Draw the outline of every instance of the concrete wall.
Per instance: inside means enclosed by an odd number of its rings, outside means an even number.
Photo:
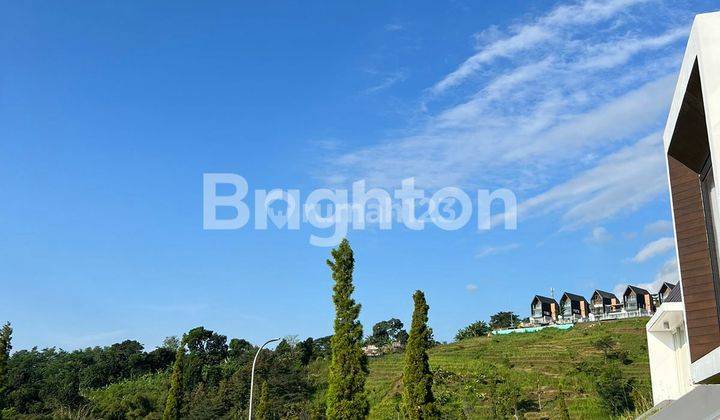
[[[666,400],[676,400],[693,388],[690,371],[690,357],[688,344],[686,340],[686,332],[682,329],[677,329],[672,332],[668,331],[648,332],[647,336],[648,344],[653,395],[653,401],[655,405]]]

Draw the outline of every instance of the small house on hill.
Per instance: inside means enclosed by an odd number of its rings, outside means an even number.
[[[601,316],[610,313],[618,312],[622,310],[623,305],[618,299],[615,294],[600,290],[596,290],[591,297],[591,311],[594,316]]]
[[[531,320],[533,323],[546,324],[557,321],[558,312],[558,304],[555,299],[543,296],[535,295],[531,303]]]
[[[658,294],[658,303],[661,304],[666,301],[671,291],[675,288],[676,284],[668,283],[669,282],[664,282],[660,288]]]
[[[629,312],[634,311],[643,311],[647,313],[653,313],[655,309],[652,296],[647,290],[635,286],[629,285],[624,292],[623,297],[624,309]]]
[[[566,292],[565,292],[560,300],[560,314],[563,319],[568,320],[584,319],[588,317],[589,311],[589,305],[586,299],[582,296]]]

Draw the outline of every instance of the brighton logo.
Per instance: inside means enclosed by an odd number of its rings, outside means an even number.
[[[299,189],[255,189],[253,195],[253,210],[254,230],[266,230],[271,222],[277,229],[300,230],[304,223],[318,230],[331,230],[330,234],[322,236],[313,233],[309,237],[310,244],[317,246],[336,246],[349,230],[363,230],[369,227],[376,227],[381,230],[389,230],[399,224],[410,230],[423,230],[429,224],[446,231],[458,230],[469,224],[475,211],[477,230],[488,230],[501,223],[505,230],[515,230],[517,226],[517,200],[514,193],[507,189],[486,190],[480,189],[475,191],[475,201],[463,190],[457,187],[445,187],[428,194],[422,189],[416,188],[414,177],[401,180],[400,188],[390,192],[381,188],[368,188],[364,180],[353,182],[351,190],[323,188],[312,190],[304,198]],[[244,228],[250,222],[251,210],[246,200],[250,192],[249,185],[245,177],[232,173],[204,173],[203,178],[203,228],[207,230],[234,230]],[[501,211],[493,216],[492,209],[499,207]]]

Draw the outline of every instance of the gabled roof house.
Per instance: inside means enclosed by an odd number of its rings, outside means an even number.
[[[661,304],[666,300],[668,295],[669,295],[676,285],[671,283],[665,282],[664,281],[658,292],[658,296],[657,299],[659,304]]]
[[[624,309],[627,311],[643,311],[647,313],[652,313],[655,309],[653,298],[649,291],[636,286],[629,285],[623,294],[623,299]]]
[[[565,292],[560,300],[559,310],[560,316],[564,319],[583,319],[588,317],[589,313],[589,304],[586,299],[582,296],[566,292]]]
[[[615,294],[600,290],[595,290],[591,297],[591,314],[598,316],[621,311],[622,307],[622,304]]]
[[[531,320],[535,323],[549,323],[557,320],[558,308],[558,304],[555,299],[539,295],[535,295],[531,303]]]

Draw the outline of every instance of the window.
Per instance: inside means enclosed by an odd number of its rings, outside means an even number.
[[[567,316],[568,317],[572,315],[571,304],[571,303],[570,299],[567,299],[563,301],[562,308],[562,312],[563,316]]]
[[[626,305],[626,310],[630,311],[639,309],[638,308],[638,301],[636,293],[633,291],[627,296]]]
[[[542,317],[542,306],[541,302],[537,302],[537,303],[533,305],[533,317],[540,318],[538,317]]]

